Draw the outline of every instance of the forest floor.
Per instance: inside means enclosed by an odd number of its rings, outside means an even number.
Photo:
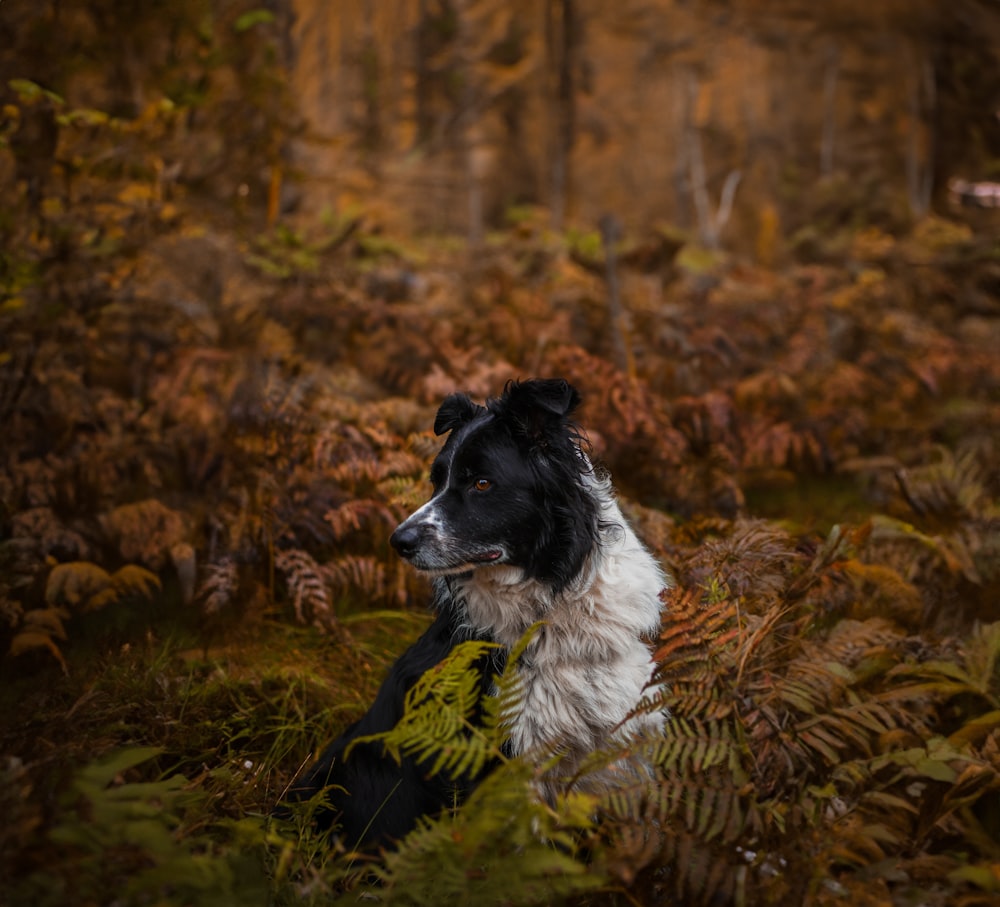
[[[1000,248],[989,225],[933,216],[902,232],[844,227],[773,269],[699,250],[672,231],[651,231],[616,250],[623,317],[614,316],[597,234],[552,233],[529,211],[473,252],[451,241],[387,237],[362,212],[301,228],[220,221],[191,203],[128,181],[69,205],[52,198],[5,224],[0,363],[4,456],[0,469],[0,769],[2,902],[13,904],[327,903],[335,897],[402,903],[472,903],[995,904],[1000,892]],[[473,809],[442,817],[376,866],[313,834],[306,815],[279,825],[266,816],[302,763],[370,702],[385,667],[425,625],[427,586],[398,563],[386,541],[393,526],[425,497],[435,406],[448,391],[495,395],[509,378],[563,375],[583,392],[582,425],[623,495],[624,510],[676,579],[657,656],[674,718],[655,752],[663,782],[598,803],[579,794],[552,808],[529,802],[530,767],[507,764]]]

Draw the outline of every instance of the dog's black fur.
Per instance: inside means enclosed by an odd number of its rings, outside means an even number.
[[[600,505],[584,478],[592,471],[570,417],[579,403],[579,394],[561,379],[509,382],[501,396],[479,406],[460,393],[449,396],[440,407],[434,426],[436,434],[450,433],[431,470],[432,498],[398,527],[390,539],[396,551],[418,569],[434,577],[436,618],[430,628],[392,667],[368,713],[339,737],[288,794],[288,800],[301,801],[325,789],[328,804],[317,817],[320,825],[337,825],[346,847],[382,846],[405,836],[421,816],[435,814],[465,798],[479,779],[471,776],[452,782],[444,774],[430,775],[427,766],[405,757],[400,766],[377,744],[363,742],[344,755],[352,740],[391,729],[401,717],[405,695],[422,673],[442,661],[458,641],[472,638],[497,639],[500,626],[471,626],[465,595],[478,576],[495,577],[504,565],[550,599],[578,577],[600,538]],[[502,647],[478,662],[481,694],[488,695],[507,655]],[[493,599],[503,620],[523,606],[513,591]],[[524,627],[538,618],[524,617]]]
[[[446,773],[429,774],[428,767],[405,755],[399,765],[385,753],[380,743],[362,742],[355,745],[346,759],[345,751],[356,739],[390,730],[402,718],[405,695],[423,673],[441,662],[463,636],[459,616],[448,602],[437,602],[438,612],[433,624],[393,665],[367,714],[351,725],[324,752],[306,774],[292,786],[286,799],[293,802],[308,800],[323,790],[324,801],[314,814],[318,828],[337,826],[340,839],[350,848],[386,845],[405,836],[414,826],[419,816],[436,814],[449,805],[460,803],[473,788],[479,777],[464,776],[452,781]],[[493,676],[503,671],[504,660],[502,650],[493,650],[476,663],[483,697],[492,690]],[[287,810],[279,809],[275,814],[287,816]]]

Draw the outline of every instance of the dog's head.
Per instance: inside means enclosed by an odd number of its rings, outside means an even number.
[[[580,448],[581,436],[570,418],[581,400],[576,390],[563,380],[533,380],[508,383],[501,396],[478,406],[466,395],[454,394],[444,399],[434,424],[435,433],[450,435],[431,468],[432,497],[396,529],[390,540],[396,550],[416,568],[434,575],[462,574],[500,564],[521,568],[526,578],[546,582],[559,590],[578,573],[597,536],[598,506],[584,479],[592,467]]]

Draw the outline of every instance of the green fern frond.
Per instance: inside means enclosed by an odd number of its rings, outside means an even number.
[[[742,744],[734,737],[731,723],[719,721],[697,721],[673,715],[664,729],[662,737],[651,744],[650,759],[669,775],[685,775],[695,776],[716,766],[724,766],[734,771],[739,771]]]
[[[418,905],[460,904],[465,905],[530,904],[558,902],[577,891],[593,891],[606,879],[599,863],[588,859],[579,846],[583,833],[592,827],[593,800],[579,796],[553,809],[534,795],[535,769],[515,759],[489,775],[476,789],[462,809],[434,821],[425,820],[374,870],[388,903]]]
[[[467,641],[456,646],[443,661],[423,674],[406,695],[403,718],[388,732],[360,738],[353,743],[379,741],[397,762],[405,755],[428,763],[430,774],[445,772],[453,779],[465,774],[479,774],[489,762],[503,758],[496,732],[487,721],[486,727],[477,727],[471,720],[480,703],[480,674],[471,667],[496,644],[479,641]]]
[[[484,715],[483,723],[499,745],[506,739],[506,730],[520,705],[523,693],[523,683],[517,666],[522,656],[532,643],[544,622],[540,621],[530,626],[508,653],[504,670],[501,676],[497,678],[493,694],[483,703]]]

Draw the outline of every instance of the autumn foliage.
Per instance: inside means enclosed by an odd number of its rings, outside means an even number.
[[[355,894],[408,903],[435,899],[434,880],[488,901],[501,890],[510,902],[772,904],[910,903],[988,905],[1000,894],[1000,357],[1000,260],[995,238],[958,220],[931,216],[893,234],[870,227],[778,272],[750,266],[656,232],[622,240],[616,261],[625,317],[611,313],[602,248],[595,233],[552,233],[527,211],[475,249],[387,234],[364,209],[307,224],[242,222],[165,182],[156,149],[177,125],[170,105],[151,106],[135,119],[76,109],[25,80],[12,86],[18,121],[50,129],[59,160],[77,160],[66,189],[46,175],[7,180],[17,211],[0,219],[0,666],[5,684],[70,690],[62,783],[72,803],[55,814],[34,796],[51,753],[30,734],[26,692],[0,738],[10,759],[4,875],[40,840],[65,878],[127,857],[129,841],[80,833],[138,822],[125,801],[157,805],[130,902],[153,903],[152,891],[190,903],[245,884],[241,834],[259,850],[258,883],[281,901]],[[390,529],[426,496],[434,409],[445,393],[495,394],[507,378],[562,375],[584,394],[583,427],[624,497],[624,510],[676,579],[655,653],[665,696],[641,707],[670,709],[665,738],[651,743],[662,781],[596,801],[568,798],[561,811],[530,801],[531,767],[507,763],[469,811],[427,827],[369,874],[328,842],[283,838],[261,819],[317,740],[280,734],[268,709],[306,688],[300,720],[313,736],[342,724],[338,699],[363,707],[350,682],[322,695],[290,667],[227,697],[211,671],[188,679],[219,693],[204,706],[229,732],[225,760],[267,738],[260,786],[220,780],[221,751],[185,738],[185,712],[88,729],[87,648],[96,645],[113,670],[133,645],[194,627],[206,652],[232,638],[303,625],[342,661],[378,675],[380,659],[358,654],[358,617],[422,609],[427,589],[388,549]],[[190,866],[209,855],[226,867],[183,898],[162,865]],[[71,775],[73,720],[102,759]],[[173,704],[191,689],[153,665],[144,677]],[[257,708],[274,722],[257,735],[238,722]]]

